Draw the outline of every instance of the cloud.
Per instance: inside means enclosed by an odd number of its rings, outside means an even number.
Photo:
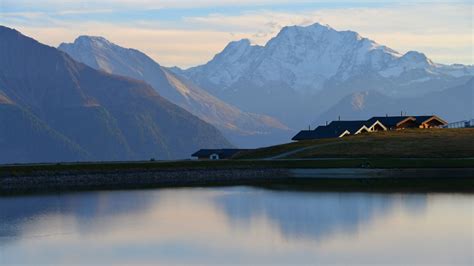
[[[200,1],[192,0],[99,0],[101,1],[93,0],[2,0],[0,3],[0,7],[12,7],[26,9],[40,9],[57,10],[71,9],[76,10],[91,10],[108,8],[112,8],[117,11],[135,9],[133,10],[155,9],[178,8],[190,9],[193,8],[211,8],[232,6],[237,7],[256,7],[264,5],[294,4],[317,3],[324,3],[328,0],[294,0],[290,2],[287,0],[198,0]],[[346,3],[356,3],[358,0],[350,0]],[[378,2],[373,0],[367,2]]]
[[[464,4],[450,5],[444,4],[432,5],[422,4],[420,5],[399,5],[375,8],[354,8],[310,10],[294,13],[269,11],[269,10],[245,12],[239,15],[231,16],[223,14],[212,14],[208,16],[186,18],[186,22],[201,28],[210,28],[227,29],[237,32],[245,33],[254,43],[264,44],[284,26],[289,25],[307,25],[317,22],[329,25],[339,30],[351,30],[356,31],[362,35],[401,52],[416,50],[427,53],[433,60],[445,63],[462,63],[473,64],[472,52],[474,35],[472,21],[472,6]]]
[[[215,12],[196,15],[201,12],[182,12],[183,16],[170,20],[161,19],[158,15],[152,18],[127,18],[111,21],[101,17],[82,18],[81,14],[106,13],[114,13],[114,9],[134,3],[140,8],[164,8],[184,6],[192,11],[191,1],[148,1],[144,0],[132,1],[124,0],[100,2],[100,8],[91,5],[91,1],[80,1],[85,8],[78,8],[77,1],[56,1],[52,0],[38,1],[19,1],[19,4],[44,2],[57,3],[59,8],[54,11],[30,11],[2,12],[0,23],[11,26],[44,43],[55,46],[64,41],[71,41],[79,35],[101,35],[120,45],[141,50],[155,59],[161,64],[169,66],[175,65],[186,67],[204,63],[211,59],[215,54],[222,50],[229,41],[245,38],[251,39],[253,43],[264,44],[285,25],[306,25],[318,22],[329,25],[338,30],[352,30],[402,53],[411,50],[417,50],[424,53],[436,62],[473,64],[473,43],[472,6],[468,4],[434,4],[430,3],[412,4],[394,4],[371,7],[330,7],[318,8],[305,6],[299,9],[290,11],[275,10],[268,6],[260,6],[270,1],[218,1],[223,5],[255,5],[260,7],[231,13],[215,8]],[[216,0],[198,1],[201,6],[216,4]]]
[[[166,29],[142,27],[120,25],[104,23],[85,23],[78,27],[71,25],[63,25],[59,27],[18,27],[17,29],[26,35],[33,37],[39,41],[53,46],[57,46],[63,42],[72,42],[77,36],[82,35],[102,36],[115,43],[123,47],[139,49],[154,59],[159,63],[166,66],[175,66],[173,65],[188,66],[202,64],[211,58],[215,53],[223,48],[229,41],[246,37],[244,34],[235,34],[225,33],[218,31],[202,31],[175,29]]]

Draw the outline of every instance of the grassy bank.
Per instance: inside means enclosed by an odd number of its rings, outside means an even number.
[[[387,131],[363,134],[341,138],[316,140],[303,141],[262,148],[240,154],[237,159],[262,159],[297,150],[302,150],[284,157],[290,159],[325,158],[410,158],[474,158],[474,128],[467,128],[465,129],[411,129],[396,131]]]
[[[205,169],[264,168],[383,168],[474,168],[474,158],[432,158],[426,159],[382,158],[349,158],[339,159],[308,160],[232,160],[210,161],[173,161],[151,162],[147,161],[139,162],[135,162],[71,163],[49,164],[16,165],[6,165],[0,166],[0,178],[5,177],[23,175],[33,173],[43,173],[67,171],[95,172],[96,171],[130,171],[137,170],[141,171],[164,170],[178,170],[182,169],[193,170]]]
[[[472,192],[474,188],[474,159],[403,159],[387,158],[355,159],[303,160],[239,160],[160,162],[83,163],[32,165],[12,165],[0,167],[0,196],[7,195],[38,193],[52,193],[74,191],[101,190],[124,190],[170,187],[258,185],[286,189],[305,189],[327,191],[433,191]],[[310,171],[309,176],[305,174],[301,175],[301,171]]]
[[[409,130],[385,132],[353,136],[345,138],[298,142],[258,149],[241,154],[232,160],[204,161],[191,160],[167,161],[108,162],[0,165],[0,195],[31,193],[40,193],[105,189],[136,189],[166,187],[201,186],[255,185],[286,189],[334,190],[401,191],[435,191],[472,192],[474,188],[474,141],[474,129],[435,129],[431,130]],[[284,159],[267,159],[282,154]]]
[[[362,159],[336,160],[323,160],[241,161],[236,160],[213,162],[185,162],[183,166],[175,163],[144,163],[88,164],[17,166],[2,167],[0,179],[0,196],[9,195],[37,193],[58,193],[73,191],[104,190],[120,190],[177,187],[231,186],[266,186],[292,189],[300,187],[304,189],[319,190],[362,191],[429,191],[474,192],[474,168],[471,160],[445,160],[451,164],[444,164],[437,160],[366,160]]]

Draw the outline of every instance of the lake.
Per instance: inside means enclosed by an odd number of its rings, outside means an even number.
[[[7,197],[0,198],[0,265],[23,264],[137,264],[141,263],[164,264],[286,264],[413,264],[474,265],[474,195],[464,194],[420,194],[332,193],[288,191],[278,191],[247,187],[227,188],[195,188],[119,191],[106,191],[50,195]]]

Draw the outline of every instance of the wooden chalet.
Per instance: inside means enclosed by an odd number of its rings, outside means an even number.
[[[330,138],[338,138],[350,135],[354,135],[379,131],[392,130],[399,130],[407,128],[426,128],[443,127],[448,123],[437,116],[433,115],[431,116],[387,116],[373,117],[367,120],[335,121],[332,122],[325,126],[319,126],[313,130],[302,130],[291,139],[297,141],[304,140]]]
[[[431,115],[433,116],[414,116],[414,118],[415,118],[419,128],[440,128],[446,126],[448,123],[444,120],[435,115]]]
[[[396,130],[408,128],[415,128],[417,127],[416,118],[415,118],[411,116],[386,116],[384,117],[373,117],[368,120],[369,122],[373,122],[378,121],[382,124],[389,130]]]
[[[339,128],[334,128],[327,126],[318,126],[316,129],[312,130],[303,130],[293,137],[292,140],[307,140],[314,139],[333,138],[342,137],[351,133],[346,129],[342,130]]]
[[[337,128],[341,130],[346,130],[352,135],[377,131],[383,131],[388,129],[378,120],[373,121],[363,120],[350,120],[348,121],[332,121],[328,126]]]
[[[438,128],[447,125],[447,122],[435,115],[429,116],[395,116],[377,117],[373,117],[367,121],[379,121],[391,130],[403,129],[408,128]]]

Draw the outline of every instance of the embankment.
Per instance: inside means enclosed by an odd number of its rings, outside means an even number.
[[[232,161],[214,163],[186,162],[175,164],[189,167],[169,167],[170,164],[151,163],[141,164],[120,163],[116,164],[102,164],[41,165],[5,167],[0,167],[0,195],[35,193],[43,193],[92,190],[135,189],[166,187],[215,186],[252,185],[279,188],[292,188],[317,190],[390,191],[435,191],[474,192],[474,167],[452,168],[372,168],[336,167],[321,167],[315,168],[313,162],[294,162],[279,162],[245,163],[241,162],[232,167]]]

